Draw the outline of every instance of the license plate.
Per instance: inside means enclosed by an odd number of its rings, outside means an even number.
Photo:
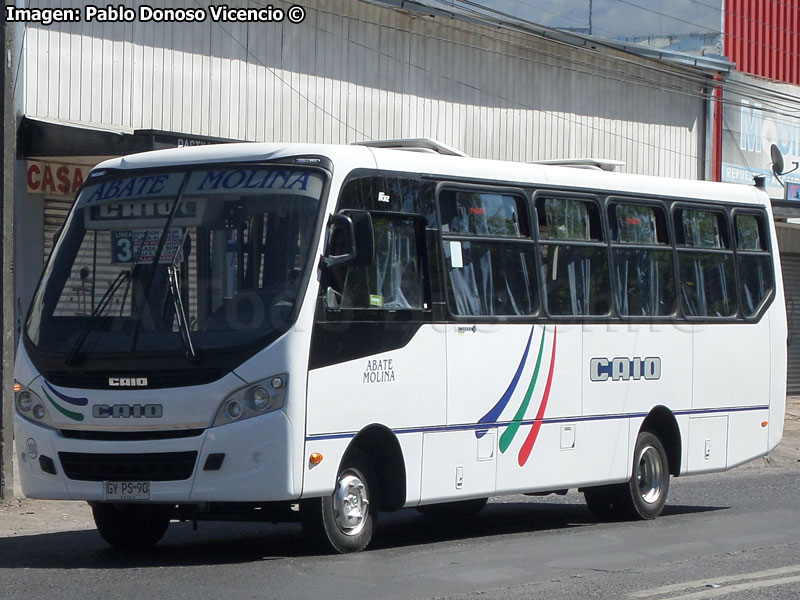
[[[104,482],[105,490],[105,500],[150,500],[150,482],[143,481],[131,482],[113,481],[115,482]]]

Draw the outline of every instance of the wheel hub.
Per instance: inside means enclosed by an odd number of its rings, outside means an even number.
[[[651,504],[658,502],[662,493],[664,474],[659,453],[653,446],[648,446],[642,450],[639,457],[637,469],[637,482],[640,495],[644,502]]]
[[[334,512],[337,526],[344,534],[352,536],[358,535],[365,526],[369,512],[369,502],[367,489],[361,478],[354,474],[348,473],[340,478],[336,491],[333,496]]]

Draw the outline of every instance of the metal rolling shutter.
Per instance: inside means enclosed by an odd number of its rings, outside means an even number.
[[[96,298],[91,292],[92,280],[95,276],[100,285],[99,294],[105,293],[108,284],[114,280],[119,272],[119,265],[115,265],[110,262],[111,250],[111,240],[107,231],[99,233],[96,248],[98,259],[96,265],[91,253],[84,249],[79,251],[75,267],[70,275],[65,288],[66,292],[59,302],[56,314],[88,314],[94,307],[92,298]],[[52,251],[56,234],[60,231],[74,202],[73,198],[54,198],[44,199],[44,263],[45,265]],[[187,309],[190,315],[197,315],[197,288],[193,284],[190,288]],[[189,260],[188,273],[189,281],[197,282],[197,252],[193,252]],[[89,268],[90,278],[86,281],[81,281],[80,266]],[[196,234],[193,229],[191,233],[192,238],[196,241]],[[133,297],[132,296],[127,297],[129,305]]]
[[[44,263],[46,264],[52,250],[54,238],[64,223],[73,204],[73,198],[44,198]]]
[[[787,394],[800,394],[800,254],[782,253],[781,260],[787,309],[788,327],[788,361]]]

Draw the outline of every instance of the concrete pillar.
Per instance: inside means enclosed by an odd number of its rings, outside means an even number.
[[[2,208],[0,215],[0,283],[2,287],[2,303],[0,317],[0,499],[11,497],[14,493],[12,460],[13,450],[13,369],[15,348],[14,313],[13,239],[14,207],[14,172],[16,153],[16,121],[14,95],[14,87],[17,64],[14,50],[14,27],[4,22],[0,31],[0,47],[2,51],[1,87],[3,91],[0,112],[3,116],[3,124],[0,130],[0,146],[2,150],[2,186],[0,190],[0,204]]]

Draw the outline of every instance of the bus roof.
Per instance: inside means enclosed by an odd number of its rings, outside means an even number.
[[[323,156],[329,158],[338,172],[344,174],[355,168],[376,168],[381,170],[423,174],[456,179],[482,180],[487,183],[510,185],[564,188],[602,192],[675,197],[690,199],[760,204],[769,203],[768,195],[754,185],[748,185],[610,172],[597,169],[576,168],[572,166],[516,162],[446,155],[436,153],[354,145],[305,144],[289,143],[257,143],[252,142],[201,146],[153,151],[111,159],[97,165],[93,171],[109,169],[139,169],[198,164],[266,161],[305,155]]]

